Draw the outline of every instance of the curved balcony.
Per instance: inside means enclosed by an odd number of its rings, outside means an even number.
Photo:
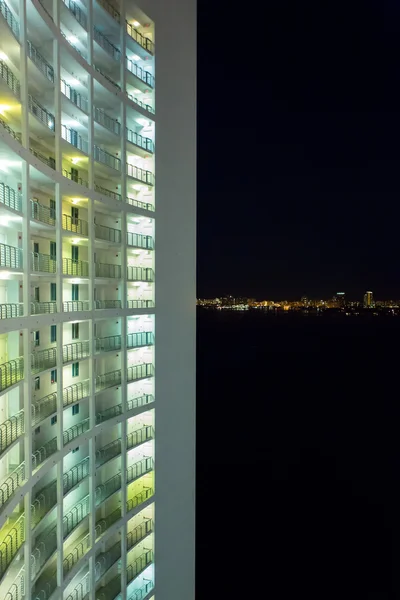
[[[153,552],[149,550],[143,553],[127,566],[127,584],[128,584],[150,565],[153,561]],[[118,575],[107,583],[104,587],[100,587],[96,592],[96,600],[113,600],[121,593],[121,576]]]
[[[90,310],[90,305],[89,301],[65,301],[67,302],[63,302],[63,312],[79,312],[86,311]]]
[[[95,263],[95,276],[101,278],[121,279],[121,266],[112,264],[104,263]]]
[[[19,41],[20,32],[18,20],[16,19],[6,3],[2,0],[0,2],[0,12],[3,16],[14,36]]]
[[[107,309],[112,309],[121,308],[122,304],[120,300],[95,300],[94,302],[94,306],[96,310]]]
[[[95,145],[94,145],[93,149],[94,155],[94,160],[100,163],[108,166],[117,171],[121,171],[121,160],[108,152]]]
[[[87,380],[81,381],[64,388],[63,393],[63,405],[64,407],[68,406],[89,396],[90,390],[90,386],[88,378]]]
[[[115,335],[113,336],[109,336],[95,339],[95,346],[96,352],[106,352],[111,351],[120,350],[122,346],[122,340],[121,335]]]
[[[140,168],[136,166],[126,162],[126,172],[127,176],[131,177],[136,180],[149,186],[154,186],[154,178],[153,174],[149,171]]]
[[[23,303],[9,303],[7,304],[0,304],[0,319],[8,319],[15,318],[23,316]]]
[[[23,266],[23,258],[22,249],[12,246],[6,244],[0,243],[0,267],[4,267],[9,269],[22,270]]]
[[[31,252],[31,271],[34,272],[51,273],[55,274],[57,269],[56,268],[56,262],[55,258],[49,255],[37,252]]]
[[[154,273],[153,269],[149,268],[141,267],[127,266],[127,280],[129,281],[154,282]]]
[[[121,439],[117,439],[104,446],[96,451],[96,467],[101,466],[121,454]],[[144,426],[128,434],[126,438],[127,446],[127,450],[130,450],[150,440],[154,439],[154,430],[152,426]]]
[[[15,359],[7,362],[0,365],[0,392],[23,380],[24,376],[24,361],[23,357],[19,357]]]
[[[73,217],[69,215],[63,214],[62,217],[62,226],[63,230],[71,232],[78,235],[87,236],[88,234],[88,222],[79,218]]]
[[[113,133],[119,136],[121,132],[121,126],[118,120],[114,119],[107,114],[103,109],[94,106],[94,121],[101,125]]]
[[[127,334],[127,349],[131,349],[136,348],[149,346],[154,344],[154,334],[151,332],[137,332],[133,333]]]
[[[73,0],[61,0],[75,18],[80,25],[86,30],[87,30],[87,19],[86,15],[80,8]]]
[[[93,29],[93,37],[100,47],[104,49],[107,54],[116,61],[119,62],[121,57],[121,53],[119,49],[113,44],[109,40],[100,30],[95,27]]]
[[[52,314],[57,312],[57,307],[56,302],[32,302],[30,306],[31,306],[31,315],[44,314]]]
[[[134,62],[126,57],[126,61],[125,65],[127,70],[144,83],[151,88],[154,88],[155,82],[154,76],[140,67]]]
[[[142,600],[153,590],[154,586],[154,585],[153,581],[148,581],[140,588],[136,589],[132,595],[128,597],[128,600]]]
[[[67,258],[63,258],[62,261],[63,275],[78,277],[89,277],[89,263],[86,261],[71,259]]]
[[[121,195],[118,193],[114,192],[95,183],[94,186],[95,191],[101,194],[111,198],[115,200],[121,201]]]
[[[154,250],[154,241],[152,237],[147,235],[138,234],[138,233],[127,232],[127,236],[126,238],[128,246],[132,247],[145,249],[150,250]]]
[[[12,561],[18,552],[25,540],[25,519],[23,514],[14,520],[10,518],[10,527],[0,545],[0,579],[3,577]]]
[[[153,300],[143,300],[139,299],[141,300],[127,300],[127,308],[132,309],[148,308],[152,308],[156,305],[155,304]]]
[[[9,88],[18,99],[20,98],[20,83],[19,81],[3,60],[0,60],[0,76]]]
[[[60,83],[61,93],[80,109],[86,113],[88,113],[88,100],[84,97],[67,83],[64,79],[60,79]]]
[[[140,505],[148,499],[154,495],[154,489],[150,487],[144,487],[142,491],[134,495],[127,500],[127,512],[129,512]]]
[[[9,187],[9,186],[2,182],[0,182],[0,201],[3,205],[16,211],[21,212],[22,210],[22,194]]]
[[[78,342],[70,343],[63,346],[63,363],[81,360],[87,358],[90,354],[89,341],[80,341]]]
[[[98,375],[95,380],[95,389],[96,393],[108,388],[116,386],[121,384],[122,378],[121,374],[121,370],[113,370],[115,371],[108,372],[104,374]]]
[[[81,422],[71,427],[63,432],[63,442],[64,446],[78,437],[85,432],[89,430],[90,426],[90,421],[88,417]]]
[[[78,176],[75,172],[69,171],[65,170],[67,169],[62,169],[62,176],[86,188],[88,188],[88,181]]]
[[[126,28],[127,34],[143,48],[152,55],[154,54],[154,43],[149,39],[145,37],[130,24],[131,23],[126,22]]]
[[[119,12],[106,0],[97,0],[98,4],[102,6],[108,13],[118,24],[120,23],[120,19],[121,17]]]
[[[95,490],[95,502],[96,508],[107,499],[116,492],[120,490],[122,481],[121,471],[103,483],[97,486]],[[126,469],[126,483],[128,484],[132,483],[144,475],[151,472],[154,467],[152,458],[145,458],[136,462]]]
[[[102,225],[98,224],[95,224],[95,238],[103,240],[114,243],[121,243],[121,231],[117,229]]]
[[[31,218],[34,220],[48,225],[55,226],[56,220],[55,209],[43,205],[36,200],[31,200]]]
[[[55,367],[57,364],[57,347],[52,347],[52,348],[36,351],[31,354],[31,373],[36,374],[45,370]]]
[[[31,42],[28,39],[27,44],[27,55],[36,66],[44,75],[50,82],[54,83],[54,72],[53,68],[50,64]]]
[[[0,425],[0,455],[8,449],[24,432],[24,411],[22,410],[15,415],[10,417]]]
[[[65,577],[70,571],[79,561],[86,553],[90,547],[90,535],[89,533],[74,546],[72,550],[67,553],[63,561],[63,576]]]
[[[86,154],[88,154],[89,150],[89,146],[87,140],[83,139],[81,135],[75,130],[62,124],[61,127],[61,137],[70,144],[80,150]]]
[[[150,363],[143,363],[143,364],[131,366],[127,368],[127,383],[154,376],[154,366]]]
[[[88,572],[82,579],[75,587],[71,593],[67,596],[65,600],[84,600],[90,591],[90,577]]]
[[[126,201],[129,205],[149,211],[154,212],[154,207],[152,204],[139,201],[133,198],[128,197],[127,196]]]
[[[45,125],[49,130],[54,131],[55,129],[55,119],[54,115],[50,113],[47,109],[34,98],[29,94],[28,97],[28,108],[29,112]]]
[[[51,456],[57,451],[57,438],[55,437],[50,440],[38,448],[33,451],[32,458],[32,469],[35,470],[46,460]]]
[[[126,127],[126,140],[149,153],[154,153],[154,145],[152,140],[133,131]]]
[[[58,393],[54,392],[32,403],[31,407],[32,421],[32,425],[36,425],[49,416],[53,414],[57,411],[57,394]]]
[[[21,485],[25,480],[25,464],[23,461],[20,465],[15,468],[12,472],[7,475],[5,479],[0,485],[0,509],[13,497],[16,491]]]

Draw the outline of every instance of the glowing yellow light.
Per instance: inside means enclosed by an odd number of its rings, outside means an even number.
[[[134,19],[133,24],[135,27],[139,27],[140,25],[140,24],[136,19],[135,21]]]
[[[0,52],[0,60],[4,60],[2,61],[8,60],[8,56],[3,52]]]
[[[8,105],[6,105],[0,104],[0,114],[4,115],[4,112],[8,110],[10,110],[11,107]]]
[[[80,159],[76,157],[71,159],[72,164],[75,164],[73,165],[77,164]]]

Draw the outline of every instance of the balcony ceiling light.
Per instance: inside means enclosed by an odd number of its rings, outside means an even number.
[[[133,23],[134,27],[140,27],[140,23],[136,20],[134,20]]]
[[[143,118],[138,118],[136,121],[138,124],[143,126],[144,127],[148,127],[150,125],[149,121]]]
[[[79,157],[75,157],[71,159],[72,164],[75,164],[73,165],[77,164],[80,159]]]
[[[139,61],[140,59],[140,57],[138,55],[134,54],[133,53],[130,57],[131,60],[134,61]]]
[[[0,52],[0,60],[6,61],[7,59],[8,61],[8,56],[3,52]]]
[[[76,44],[78,42],[78,38],[76,36],[72,35],[68,37],[67,36],[67,41],[71,44]]]

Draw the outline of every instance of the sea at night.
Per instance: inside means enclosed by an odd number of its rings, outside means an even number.
[[[400,331],[400,318],[381,317],[365,319],[279,314],[251,311],[239,312],[198,309],[197,422],[197,599],[258,597],[277,599],[301,595],[307,598],[353,598],[384,599],[400,597],[400,584],[396,575],[400,558],[399,489],[400,454],[398,428],[400,411],[397,390],[397,350]]]

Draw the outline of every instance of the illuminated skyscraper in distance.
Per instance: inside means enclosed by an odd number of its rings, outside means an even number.
[[[364,308],[372,308],[376,305],[375,304],[372,291],[367,291],[364,295]]]

